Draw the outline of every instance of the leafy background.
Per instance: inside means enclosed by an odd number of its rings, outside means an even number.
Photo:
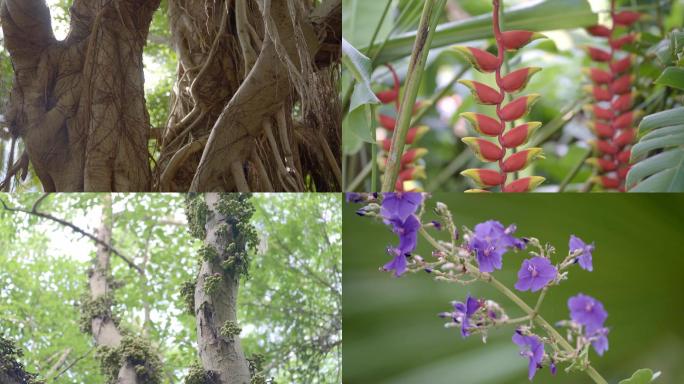
[[[542,308],[542,315],[552,322],[568,318],[567,299],[580,292],[594,296],[603,302],[609,314],[606,324],[610,327],[610,350],[601,358],[592,352],[591,359],[597,369],[611,383],[627,378],[639,368],[648,367],[663,374],[656,382],[667,384],[684,383],[684,333],[680,324],[684,308],[682,272],[684,261],[681,256],[684,243],[681,231],[684,226],[684,196],[678,195],[540,195],[484,196],[438,193],[428,200],[427,221],[435,218],[431,211],[437,201],[443,201],[451,208],[458,226],[466,225],[471,228],[479,222],[495,218],[505,224],[517,223],[519,236],[533,236],[557,246],[557,256],[567,253],[570,233],[595,242],[594,273],[571,268],[569,280],[549,292]],[[511,341],[511,327],[491,332],[485,345],[476,336],[463,340],[456,328],[445,329],[437,313],[450,310],[450,301],[464,299],[467,294],[494,299],[510,309],[510,303],[496,291],[480,284],[463,286],[432,281],[426,274],[408,275],[398,279],[377,270],[388,260],[383,250],[396,238],[383,224],[354,215],[358,205],[346,204],[343,209],[344,259],[344,382],[349,384],[364,383],[460,383],[464,384],[495,383],[527,383],[527,362],[518,355],[517,348]],[[565,373],[561,368],[554,379],[546,368],[535,377],[535,383],[592,383],[583,373]],[[496,277],[509,286],[513,285],[524,253],[509,253],[504,256],[504,269],[495,273]],[[420,238],[417,254],[429,257],[431,250]],[[537,296],[528,293],[521,296],[532,304]],[[508,311],[512,317],[522,315],[519,311]]]

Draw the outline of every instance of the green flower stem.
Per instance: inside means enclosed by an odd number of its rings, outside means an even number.
[[[544,287],[538,298],[538,300],[535,306],[532,316],[532,320],[537,316],[539,315],[539,311],[541,307],[541,305],[546,295],[548,288],[549,287]]]
[[[561,183],[558,192],[564,192],[567,187],[572,180],[579,172],[587,159],[592,156],[593,150],[588,148],[585,153],[576,164],[573,168],[567,175]]]
[[[535,310],[532,308],[515,293],[506,286],[489,274],[480,272],[478,268],[464,260],[464,265],[469,273],[492,286],[512,301],[540,326],[552,338],[568,353],[573,353],[574,349],[562,335],[554,328],[539,314],[535,314]],[[421,227],[419,232],[432,246],[446,254],[451,254],[447,249],[437,242],[425,229]],[[584,368],[584,372],[598,384],[609,384],[590,364]]]
[[[393,137],[385,174],[383,179],[382,192],[390,192],[394,190],[400,168],[400,159],[403,154],[406,138],[411,121],[412,115],[422,76],[435,28],[439,19],[437,16],[447,0],[427,0],[424,5],[410,62],[406,80],[405,90],[399,111],[399,116]]]
[[[378,163],[377,156],[378,150],[378,146],[377,142],[375,124],[374,126],[375,118],[375,113],[376,105],[368,105],[370,112],[370,132],[373,142],[371,145],[371,192],[377,192]]]

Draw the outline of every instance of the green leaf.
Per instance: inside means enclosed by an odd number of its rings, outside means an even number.
[[[644,118],[639,125],[639,132],[642,134],[653,129],[677,125],[684,124],[684,107],[680,107],[673,109],[664,111],[649,115]]]
[[[543,0],[532,5],[525,5],[512,7],[504,12],[504,22],[507,30],[519,29],[534,31],[541,31],[577,28],[597,24],[597,15],[593,13],[589,4],[586,0],[569,0],[563,1]],[[493,37],[491,25],[492,21],[491,14],[485,14],[468,19],[445,23],[437,26],[431,47],[436,48],[469,41]],[[410,55],[417,32],[410,32],[389,39],[377,59],[376,63],[381,64]]]
[[[356,81],[355,87],[352,95],[349,112],[351,112],[360,106],[366,104],[379,104],[380,102],[371,89],[370,77],[372,70],[371,60],[365,56],[343,38],[342,41],[342,48],[343,54],[342,61],[344,65],[350,72]]]
[[[626,180],[626,185],[628,189],[633,187],[637,182],[645,178],[669,169],[674,169],[681,168],[684,161],[684,149],[679,148],[675,150],[663,152],[638,163],[631,168]]]
[[[344,138],[343,143],[345,153],[350,154],[356,153],[360,148],[363,142],[374,143],[371,133],[367,115],[365,112],[365,108],[357,108],[357,109],[349,113],[343,121],[343,132]]]
[[[619,384],[646,384],[651,382],[659,376],[659,372],[654,374],[651,369],[640,369],[633,374],[631,378],[620,381]]]
[[[655,82],[655,83],[682,90],[684,90],[684,68],[674,67],[667,67],[660,76]]]
[[[638,159],[655,149],[662,149],[682,145],[684,144],[684,130],[680,130],[679,132],[672,134],[659,137],[649,140],[643,140],[633,146],[631,155],[632,159]]]
[[[363,0],[343,0],[343,37],[354,46],[367,46],[380,19],[387,2],[393,0],[377,0],[373,1]],[[384,22],[379,31],[377,41],[382,41],[387,35],[392,27],[393,22],[391,17],[387,17]]]

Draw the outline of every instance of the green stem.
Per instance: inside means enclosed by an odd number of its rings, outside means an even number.
[[[585,163],[587,159],[591,156],[593,151],[592,149],[588,149],[584,155],[580,159],[570,172],[569,172],[561,183],[558,192],[564,192],[567,187],[572,180],[579,172],[582,167]]]
[[[544,287],[542,291],[534,308],[534,311],[531,319],[539,315],[539,311],[541,307],[541,305],[546,295],[548,288],[549,287]]]
[[[481,273],[477,267],[466,261],[464,264],[468,272],[483,281],[491,285],[514,303],[521,309],[552,338],[567,352],[573,353],[574,349],[562,335],[554,328],[541,316],[535,313],[535,309],[532,308],[515,293],[506,286],[489,274]],[[421,227],[419,232],[432,246],[446,254],[450,254],[450,252],[435,240],[425,229]],[[590,364],[583,371],[598,384],[609,384]]]
[[[407,134],[411,120],[413,110],[432,39],[438,18],[434,16],[443,7],[446,0],[427,0],[424,5],[416,39],[407,75],[405,90],[399,112],[399,116],[393,137],[382,186],[382,192],[390,192],[394,190],[400,168],[400,160],[403,153]]]
[[[369,105],[370,113],[370,132],[373,142],[371,145],[371,192],[377,192],[377,186],[378,164],[377,158],[378,148],[377,142],[375,125],[373,124],[375,121],[375,105]]]

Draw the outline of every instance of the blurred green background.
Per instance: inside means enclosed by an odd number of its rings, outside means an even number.
[[[567,253],[570,233],[590,242],[595,240],[594,273],[572,267],[568,281],[550,291],[542,308],[542,316],[552,322],[567,318],[567,298],[580,292],[594,296],[603,302],[608,312],[610,349],[602,358],[591,352],[593,364],[611,384],[628,377],[640,367],[663,372],[657,383],[670,384],[684,383],[684,335],[682,328],[684,305],[684,196],[672,195],[474,195],[437,193],[428,200],[428,210],[423,221],[435,218],[431,211],[438,200],[448,204],[459,227],[465,225],[471,228],[479,222],[494,218],[505,224],[517,223],[519,236],[534,236],[557,247],[556,261]],[[477,337],[462,339],[457,328],[445,329],[437,313],[450,310],[451,300],[462,301],[468,292],[475,296],[493,299],[504,305],[511,317],[522,315],[499,292],[480,283],[466,287],[435,281],[425,274],[407,275],[398,279],[377,269],[390,259],[384,253],[386,245],[395,242],[395,236],[381,223],[354,215],[359,205],[346,204],[343,211],[343,280],[344,384],[386,383],[446,383],[467,384],[490,383],[527,383],[527,362],[517,354],[517,347],[511,342],[512,326],[491,332],[486,345]],[[565,373],[562,366],[554,379],[546,369],[537,373],[535,383],[592,383],[584,373]],[[510,253],[504,255],[504,270],[495,272],[495,277],[511,287],[515,281],[517,270],[526,253]],[[419,239],[418,254],[428,256],[431,250],[424,239]],[[529,303],[534,304],[537,295],[520,294]]]

